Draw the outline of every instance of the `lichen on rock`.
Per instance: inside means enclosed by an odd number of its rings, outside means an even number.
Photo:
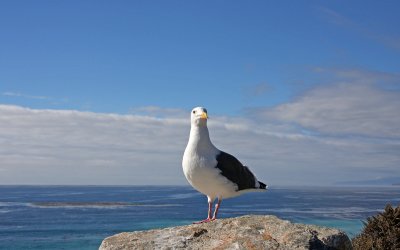
[[[117,234],[103,240],[99,250],[132,249],[294,249],[344,249],[342,250],[352,249],[351,242],[347,235],[343,232],[337,229],[323,227],[312,225],[299,224],[280,219],[275,216],[248,215],[239,217],[224,219],[219,219],[209,223],[172,227],[168,228]]]

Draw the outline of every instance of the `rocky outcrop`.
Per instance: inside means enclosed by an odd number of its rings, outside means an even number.
[[[106,238],[102,243],[99,250],[123,249],[292,249],[352,249],[351,242],[346,234],[339,230],[312,225],[297,224],[282,220],[275,216],[265,216],[251,215],[233,218],[221,219],[208,223],[173,227],[153,230],[122,233]]]

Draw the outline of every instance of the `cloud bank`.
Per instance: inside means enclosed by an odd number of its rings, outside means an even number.
[[[398,115],[400,108],[400,91],[382,88],[383,75],[375,74],[375,78],[362,72],[346,72],[335,72],[336,76],[341,79],[327,85],[319,85],[305,92],[294,101],[269,108],[253,109],[250,114],[241,117],[213,116],[212,107],[207,107],[211,117],[209,121],[210,134],[215,145],[220,149],[235,155],[255,172],[259,179],[271,185],[323,185],[349,181],[355,181],[400,176],[400,119]],[[190,126],[188,110],[147,107],[132,109],[132,114],[127,115],[95,113],[70,110],[39,110],[10,105],[0,105],[0,184],[38,184],[147,185],[168,184],[177,185],[186,184],[181,167],[181,158],[187,142]]]
[[[327,87],[321,87],[314,89],[294,102],[281,105],[272,109],[267,109],[263,111],[266,118],[278,120],[284,122],[294,122],[306,128],[315,130],[318,132],[333,135],[357,135],[373,137],[400,138],[400,116],[396,115],[399,111],[400,105],[400,94],[397,92],[393,92],[374,88],[368,85],[350,84],[344,83]]]
[[[0,157],[2,173],[0,183],[34,183],[38,182],[46,184],[62,183],[79,184],[83,183],[94,184],[145,184],[140,180],[147,179],[155,180],[153,184],[167,182],[163,179],[173,177],[168,170],[177,165],[179,156],[175,152],[182,151],[184,144],[185,127],[183,120],[171,119],[161,119],[144,116],[107,114],[62,110],[35,110],[16,106],[0,105],[0,130],[1,146]]]

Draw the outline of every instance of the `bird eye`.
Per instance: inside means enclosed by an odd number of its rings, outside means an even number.
[[[194,114],[197,112],[194,110],[191,112]]]
[[[203,109],[204,112],[207,113],[207,109]]]

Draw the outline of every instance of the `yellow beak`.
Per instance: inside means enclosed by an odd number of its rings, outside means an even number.
[[[204,112],[201,114],[201,118],[204,119],[208,119],[208,117],[207,113]]]

